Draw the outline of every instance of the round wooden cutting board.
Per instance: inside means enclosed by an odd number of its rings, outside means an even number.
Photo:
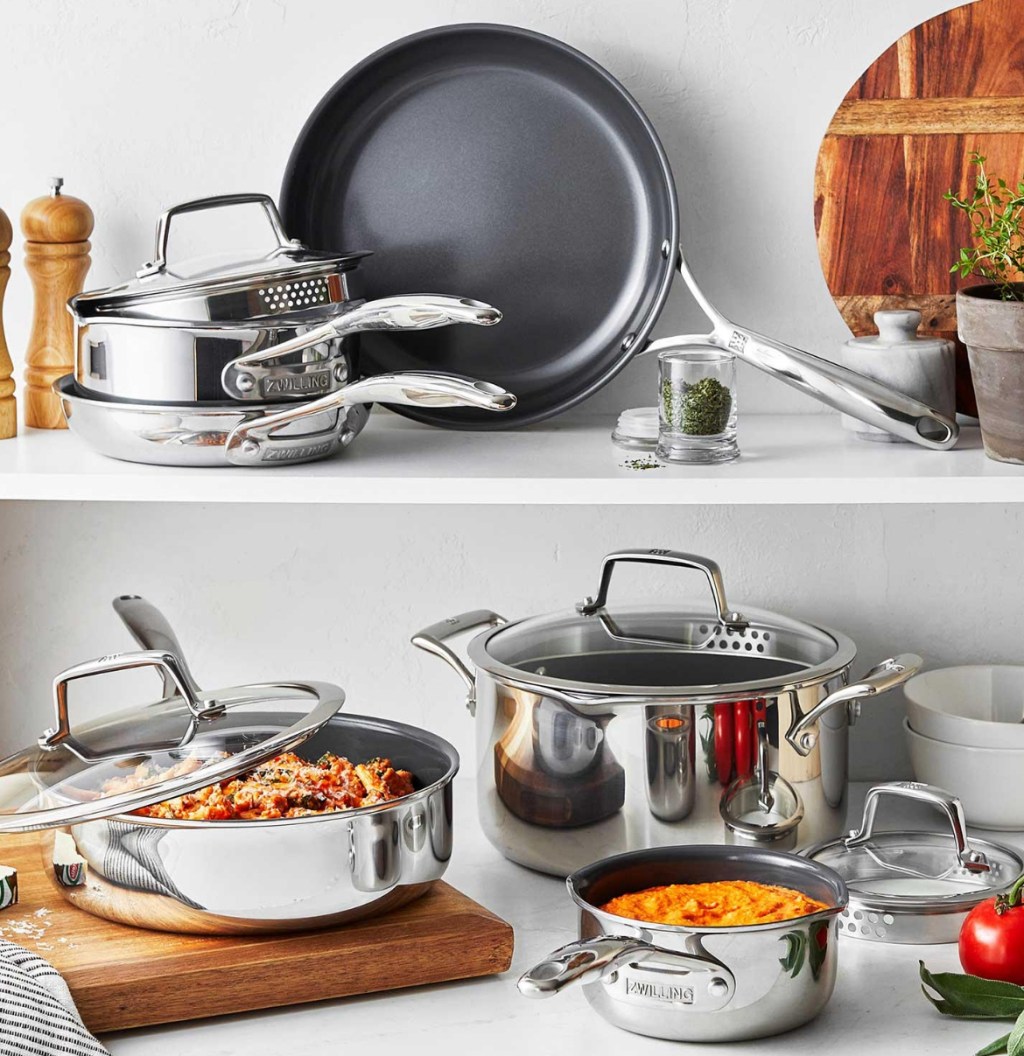
[[[966,219],[942,198],[951,187],[962,196],[974,180],[968,169],[968,154],[975,149],[987,157],[989,173],[1015,183],[1024,176],[1024,2],[1020,0],[977,0],[922,23],[893,44],[854,84],[834,115],[819,152],[815,180],[815,220],[819,253],[825,278],[839,311],[855,336],[876,332],[871,316],[879,309],[918,308],[923,316],[922,331],[956,340],[955,291],[961,281],[949,272],[960,246],[970,242]],[[977,415],[964,346],[957,344],[957,406],[962,413]]]

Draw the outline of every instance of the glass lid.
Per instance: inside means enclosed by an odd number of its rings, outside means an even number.
[[[783,684],[804,684],[826,678],[850,665],[856,656],[852,641],[839,633],[773,613],[745,608],[743,613],[728,609],[719,567],[710,559],[668,550],[626,550],[605,557],[598,595],[579,604],[574,611],[534,617],[499,627],[474,640],[469,651],[477,665],[497,675],[556,688],[596,693],[628,692],[714,694],[769,692]],[[714,609],[694,612],[668,606],[607,606],[609,583],[614,566],[624,561],[698,569],[705,574],[713,594]]]
[[[274,294],[266,288],[273,282],[308,281],[302,293],[313,306],[330,293],[336,301],[341,291],[328,289],[329,281],[339,281],[339,273],[353,268],[368,252],[336,253],[313,251],[286,235],[274,201],[263,194],[237,194],[196,200],[172,207],[161,216],[158,226],[154,259],[143,266],[132,280],[114,286],[78,294],[70,303],[77,317],[101,313],[113,315],[130,308],[138,316],[164,317],[184,321],[225,319],[225,312],[242,310],[234,300],[219,304],[219,312],[211,313],[206,298],[237,290]],[[276,243],[268,252],[223,252],[171,263],[166,255],[172,217],[188,213],[241,204],[261,205]],[[303,306],[299,288],[288,287],[289,296],[276,298],[282,309],[297,310]]]
[[[884,913],[928,912],[966,910],[997,893],[1007,890],[1024,870],[1024,861],[1016,851],[1003,845],[974,839],[968,841],[962,807],[958,799],[945,791],[916,782],[894,782],[874,787],[868,791],[861,827],[846,836],[805,849],[804,855],[837,871],[843,878],[851,892],[851,906]],[[874,832],[874,824],[879,798],[888,796],[928,803],[943,812],[949,824],[949,831],[914,830]]]
[[[53,682],[55,725],[42,732],[36,744],[0,761],[0,832],[24,832],[125,813],[170,799],[234,776],[279,753],[293,749],[326,724],[345,702],[341,688],[322,682],[290,682],[243,685],[209,691],[198,688],[180,654],[160,647],[106,656],[81,663],[60,673]],[[164,676],[165,696],[158,702],[122,710],[90,722],[72,725],[68,688],[78,681],[101,675],[149,668]],[[136,636],[156,645],[163,640],[178,643],[158,612],[140,598],[121,598],[134,610],[125,619]],[[156,617],[147,624],[138,618]]]

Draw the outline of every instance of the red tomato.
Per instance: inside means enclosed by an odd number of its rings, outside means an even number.
[[[969,974],[1024,986],[1024,907],[1021,903],[1021,891],[1024,881],[1022,876],[1008,894],[987,900],[974,908],[966,918],[959,934],[959,957],[964,970]]]

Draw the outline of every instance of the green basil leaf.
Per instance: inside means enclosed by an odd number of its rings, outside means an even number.
[[[976,1056],[996,1056],[1005,1052],[1010,1035],[1008,1034],[997,1039],[988,1045],[977,1051]]]

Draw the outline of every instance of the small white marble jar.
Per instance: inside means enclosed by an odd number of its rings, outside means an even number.
[[[921,322],[921,312],[914,310],[888,310],[875,312],[873,318],[879,334],[850,339],[842,346],[841,361],[848,368],[904,394],[915,398],[952,418],[955,414],[955,345],[947,339],[917,335],[917,330]],[[904,442],[901,438],[844,414],[842,418],[843,427],[863,439],[886,442]]]

